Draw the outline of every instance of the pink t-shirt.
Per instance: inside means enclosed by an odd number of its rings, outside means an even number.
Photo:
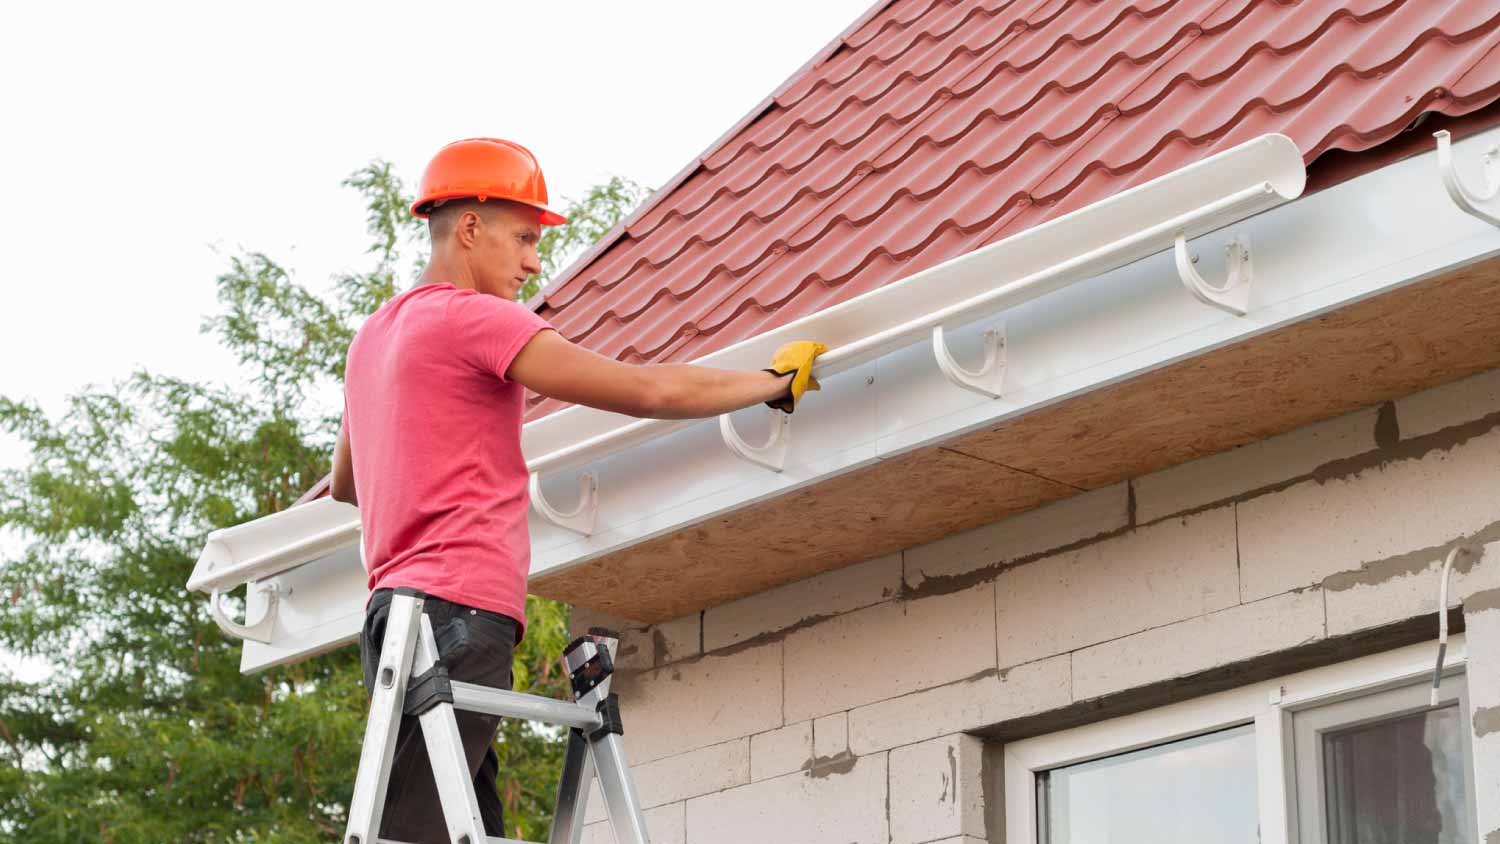
[[[409,586],[444,599],[508,615],[524,627],[530,544],[527,524],[528,476],[520,446],[524,388],[505,376],[515,355],[547,323],[522,305],[445,283],[420,286],[396,295],[367,319],[349,348],[346,367],[344,424],[349,432],[370,589]]]

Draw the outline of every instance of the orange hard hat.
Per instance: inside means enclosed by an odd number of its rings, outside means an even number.
[[[437,152],[424,171],[418,197],[410,209],[415,217],[426,218],[436,202],[456,198],[503,199],[524,204],[539,209],[541,225],[560,225],[566,222],[565,217],[548,207],[548,195],[541,168],[532,153],[523,146],[507,140],[491,138],[471,138],[450,143]]]

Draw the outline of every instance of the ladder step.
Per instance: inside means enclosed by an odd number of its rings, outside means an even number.
[[[530,842],[517,839],[513,839],[489,836],[485,836],[485,844],[541,844],[538,842]],[[411,844],[410,842],[406,842],[393,839],[379,838],[375,844]]]

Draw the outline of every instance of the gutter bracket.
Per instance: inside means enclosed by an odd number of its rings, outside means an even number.
[[[1211,285],[1193,266],[1197,259],[1187,251],[1185,234],[1179,231],[1175,237],[1174,248],[1176,266],[1182,283],[1193,296],[1203,303],[1220,309],[1237,316],[1245,316],[1248,310],[1251,275],[1251,255],[1248,235],[1238,235],[1225,246],[1227,278],[1221,285]]]
[[[791,415],[775,409],[769,409],[771,429],[766,442],[760,446],[753,446],[748,443],[738,434],[730,414],[722,414],[719,418],[721,434],[728,448],[737,456],[752,463],[780,472],[784,469],[788,439],[787,435]]]
[[[1001,398],[1007,361],[1005,349],[1005,331],[1003,325],[984,331],[984,359],[978,371],[967,369],[957,362],[946,342],[942,324],[933,327],[932,340],[934,353],[940,370],[955,385],[991,398]]]
[[[211,590],[209,601],[210,612],[215,622],[223,632],[234,638],[270,644],[275,621],[279,607],[279,600],[282,589],[275,580],[260,589],[267,599],[265,610],[257,621],[240,624],[232,620],[225,611],[221,603],[221,590],[217,587]],[[249,589],[254,588],[254,582],[247,584],[247,598]]]
[[[1443,184],[1452,201],[1463,211],[1493,226],[1500,227],[1500,216],[1493,210],[1488,210],[1479,206],[1492,202],[1500,192],[1500,145],[1490,147],[1482,156],[1486,185],[1483,192],[1473,193],[1464,185],[1455,168],[1452,155],[1450,134],[1446,129],[1433,133],[1437,143],[1437,160]]]
[[[592,535],[595,528],[598,508],[597,477],[593,472],[582,475],[579,480],[579,503],[573,510],[565,513],[555,508],[547,501],[542,492],[539,473],[533,472],[530,476],[529,488],[531,503],[536,512],[548,521],[561,527],[587,536]]]

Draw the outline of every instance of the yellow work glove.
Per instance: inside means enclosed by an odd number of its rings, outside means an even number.
[[[767,402],[768,406],[788,414],[792,413],[797,402],[806,390],[819,390],[820,386],[811,373],[814,358],[828,350],[823,344],[811,341],[797,341],[782,345],[773,355],[770,366],[766,371],[778,375],[795,372],[788,391],[785,395]]]

